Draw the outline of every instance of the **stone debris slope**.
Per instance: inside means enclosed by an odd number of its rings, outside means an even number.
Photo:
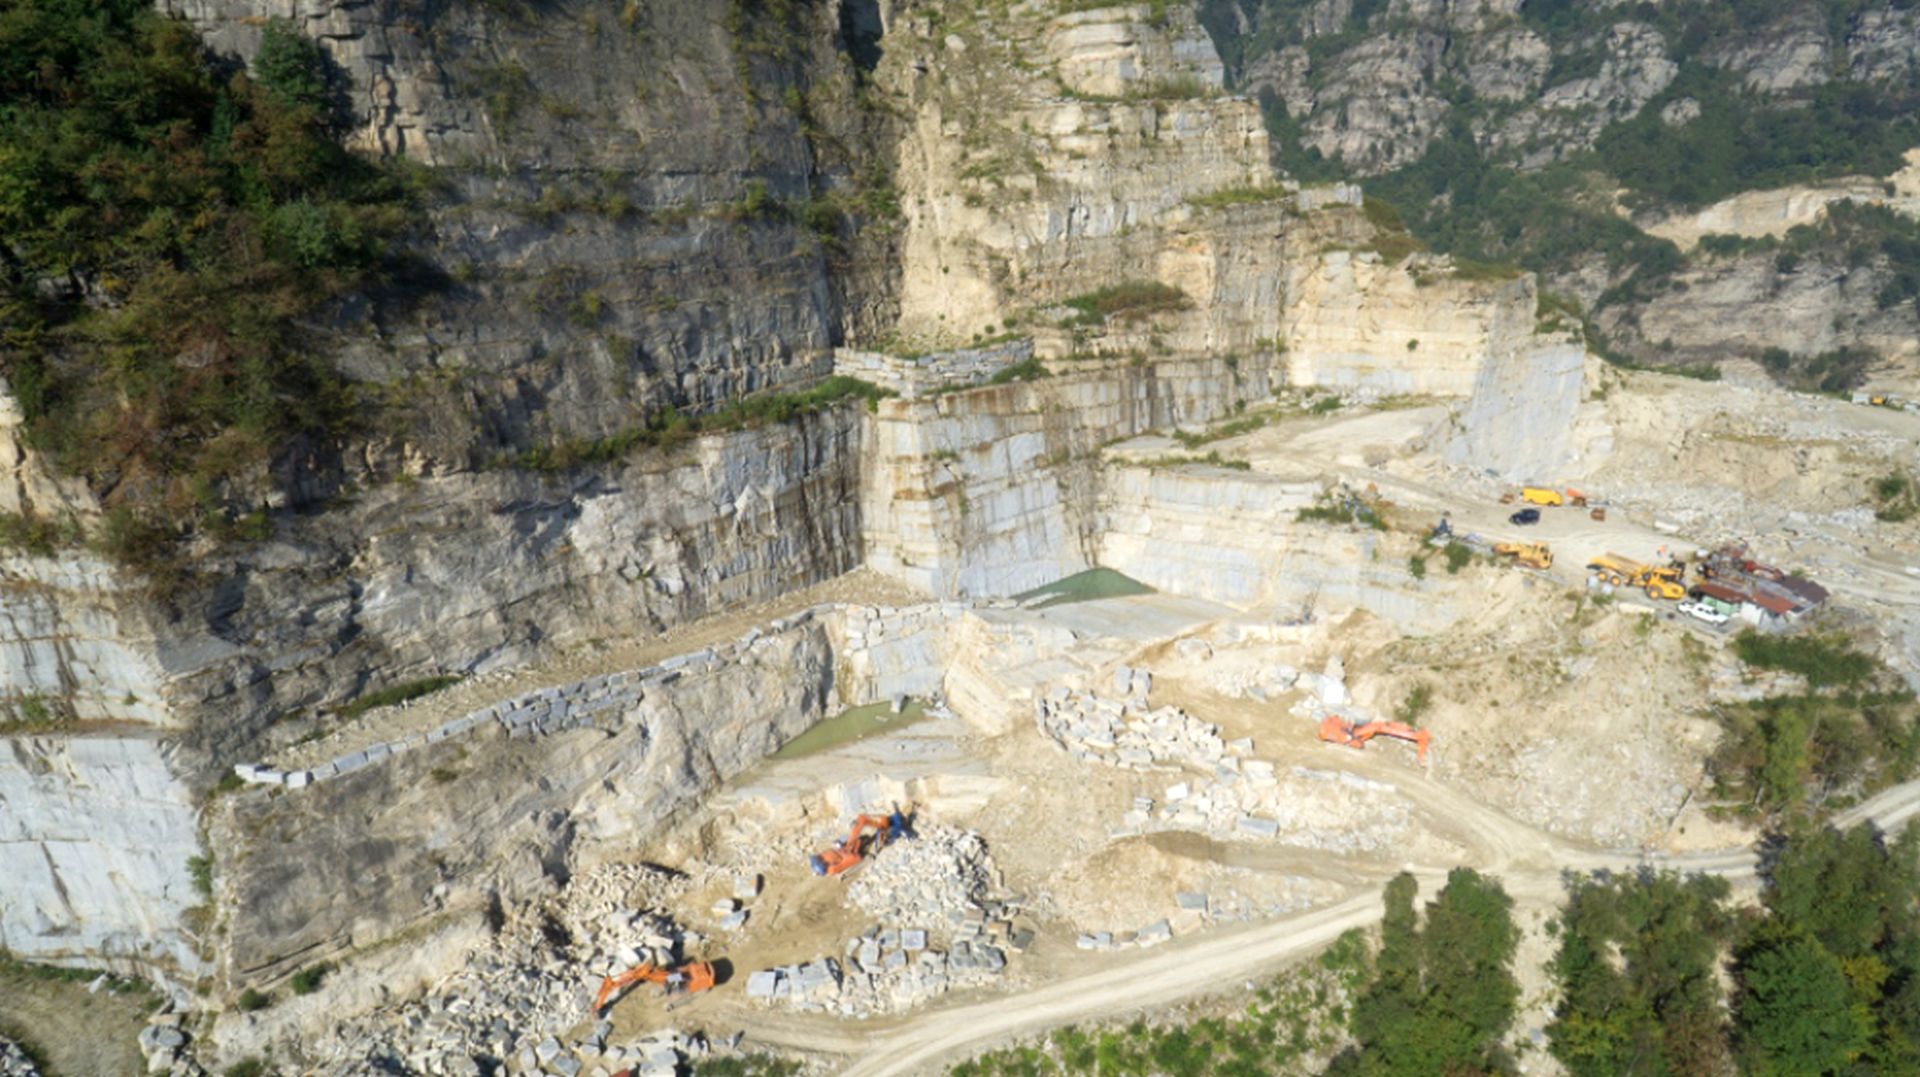
[[[669,1031],[626,1043],[612,1043],[612,1025],[600,1020],[578,1039],[566,1035],[586,1018],[601,976],[647,961],[670,963],[700,958],[703,939],[657,911],[693,884],[690,879],[640,865],[610,865],[573,879],[562,897],[520,913],[502,927],[488,947],[469,955],[465,966],[418,999],[346,1024],[316,1050],[322,1072],[342,1074],[412,1073],[462,1076],[494,1071],[483,1060],[506,1060],[517,1073],[568,1076],[632,1066],[642,1073],[673,1073],[683,1058],[705,1052],[705,1041]]]
[[[909,1010],[953,990],[990,984],[1006,974],[1009,950],[1025,946],[1032,936],[1014,928],[1014,918],[1023,910],[1020,900],[998,893],[997,874],[983,839],[975,833],[933,823],[913,837],[897,841],[868,861],[848,888],[848,902],[875,918],[874,924],[845,943],[843,954],[751,973],[746,994],[766,1004],[804,1012],[859,1017]]]

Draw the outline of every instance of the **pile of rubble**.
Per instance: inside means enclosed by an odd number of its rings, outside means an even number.
[[[1198,720],[1176,707],[1147,708],[1151,674],[1123,666],[1116,673],[1115,684],[1125,695],[1119,700],[1102,698],[1092,693],[1057,687],[1036,702],[1036,721],[1040,731],[1077,759],[1141,771],[1174,770],[1184,766],[1211,769],[1229,750],[1215,726]]]
[[[911,838],[896,841],[865,864],[849,889],[848,900],[877,919],[862,934],[846,941],[844,955],[753,972],[746,981],[748,997],[806,1012],[823,1012],[859,1018],[910,1009],[952,990],[988,984],[1005,974],[1009,949],[1024,949],[1032,940],[1032,931],[1014,927],[1022,908],[1019,899],[996,893],[996,875],[984,842],[977,834],[935,824]]]
[[[1147,829],[1204,831],[1231,838],[1274,840],[1285,844],[1345,853],[1374,851],[1391,847],[1405,836],[1411,824],[1411,805],[1392,785],[1342,771],[1328,771],[1296,766],[1281,775],[1270,761],[1230,757],[1222,761],[1212,777],[1168,786],[1164,804],[1154,816],[1149,805],[1136,804],[1124,819],[1124,829],[1136,832]]]
[[[937,823],[919,828],[911,838],[897,841],[861,868],[848,889],[848,899],[860,909],[879,920],[895,923],[928,923],[958,926],[968,913],[977,911],[993,883],[993,871],[986,845],[978,834]]]
[[[331,1073],[406,1073],[460,1075],[500,1072],[503,1065],[520,1074],[571,1077],[632,1067],[640,1074],[672,1074],[683,1059],[705,1052],[705,1040],[668,1033],[622,1045],[611,1042],[612,1025],[601,1020],[580,1037],[562,1038],[586,1018],[601,977],[647,961],[668,965],[698,955],[705,940],[656,911],[694,883],[691,879],[640,865],[611,865],[574,878],[561,897],[529,908],[506,923],[487,946],[468,955],[464,967],[436,985],[422,998],[365,1016],[340,1029],[320,1051],[321,1069]]]
[[[40,1077],[40,1071],[25,1051],[12,1041],[0,1037],[0,1077]]]

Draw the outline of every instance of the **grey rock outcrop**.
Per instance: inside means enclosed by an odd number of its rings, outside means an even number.
[[[476,914],[496,897],[525,900],[567,880],[577,843],[632,841],[657,832],[707,790],[746,768],[823,716],[834,678],[825,630],[811,621],[761,638],[729,662],[687,666],[678,677],[647,682],[639,703],[587,726],[525,740],[497,727],[429,745],[279,797],[265,790],[226,797],[212,822],[221,906],[246,912],[231,919],[223,949],[224,973],[234,983],[274,977],[346,947],[368,945],[427,918],[456,910]]]
[[[194,972],[202,968],[200,948],[184,924],[186,911],[208,900],[197,889],[189,861],[200,853],[198,801],[170,764],[170,746],[155,736],[96,734],[84,736],[16,736],[0,739],[0,907],[0,945],[12,954],[42,960],[109,965],[130,973],[160,966]]]

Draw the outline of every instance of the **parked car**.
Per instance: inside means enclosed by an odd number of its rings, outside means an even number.
[[[1509,522],[1514,525],[1530,525],[1538,523],[1541,517],[1539,509],[1535,508],[1526,508],[1510,515]]]
[[[1681,612],[1696,619],[1715,626],[1722,625],[1730,620],[1729,615],[1704,602],[1688,600],[1679,603],[1678,608]]]

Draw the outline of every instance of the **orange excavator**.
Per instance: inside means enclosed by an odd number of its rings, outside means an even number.
[[[816,875],[837,876],[849,871],[896,839],[911,836],[906,816],[897,809],[887,816],[862,814],[856,817],[849,836],[821,853],[810,857],[810,866]]]
[[[629,987],[644,982],[662,985],[668,996],[700,993],[715,987],[716,975],[714,965],[706,962],[690,962],[669,969],[650,962],[646,962],[615,975],[604,978],[594,1001],[592,1012],[596,1018],[604,1016],[606,1008]]]
[[[1425,764],[1432,737],[1430,732],[1398,722],[1375,721],[1357,725],[1330,714],[1322,722],[1319,729],[1319,739],[1325,742],[1341,744],[1360,749],[1375,736],[1384,735],[1412,742],[1417,747],[1417,758],[1420,763]]]

